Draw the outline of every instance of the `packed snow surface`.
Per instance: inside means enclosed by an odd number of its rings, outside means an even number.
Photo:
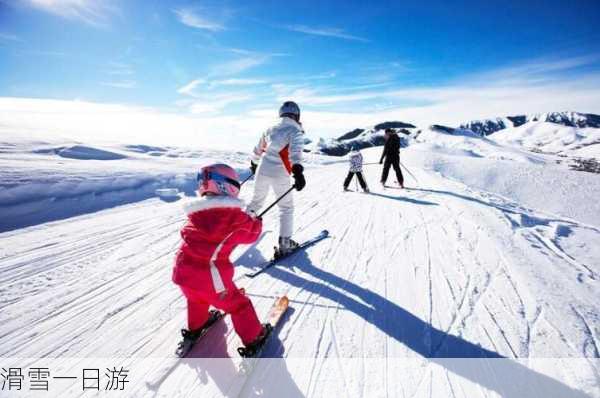
[[[506,396],[599,397],[600,280],[600,182],[597,174],[573,171],[555,163],[552,157],[525,152],[485,138],[446,135],[429,130],[402,152],[407,190],[379,186],[380,165],[364,166],[371,194],[341,191],[348,165],[338,159],[314,158],[306,166],[307,189],[295,193],[295,239],[305,240],[328,228],[331,237],[293,256],[253,280],[243,275],[271,256],[277,237],[277,211],[265,215],[263,235],[256,244],[239,248],[232,257],[237,265],[236,284],[245,288],[260,315],[264,315],[276,296],[287,294],[291,307],[265,352],[267,357],[249,377],[237,372],[239,342],[228,316],[209,332],[187,360],[178,362],[172,355],[185,324],[186,305],[177,287],[170,280],[174,255],[180,243],[179,230],[186,221],[181,206],[193,190],[197,165],[219,159],[245,169],[247,156],[206,151],[193,156],[172,148],[116,147],[98,148],[79,145],[4,143],[0,156],[2,184],[0,199],[4,232],[0,233],[0,355],[3,366],[47,366],[64,375],[80,375],[82,368],[123,366],[130,370],[130,383],[124,389],[131,396],[328,396],[485,397]],[[67,211],[48,223],[44,208],[71,196],[83,201],[96,199],[99,211]],[[80,381],[59,383],[47,396],[81,395]],[[162,200],[153,194],[159,188],[177,188],[183,191],[179,200]],[[382,148],[364,150],[365,162],[377,162]],[[252,179],[241,190],[244,201],[252,197]],[[26,224],[10,218],[16,208],[27,218]],[[82,156],[61,157],[59,146]],[[146,184],[151,185],[143,196],[130,196]],[[113,199],[124,190],[127,201]]]
[[[504,144],[538,150],[549,153],[560,153],[565,154],[600,158],[600,128],[581,128],[559,125],[554,123],[542,122],[529,122],[518,127],[504,129],[489,137],[496,142]]]

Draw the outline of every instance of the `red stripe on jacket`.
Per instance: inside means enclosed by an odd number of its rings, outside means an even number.
[[[290,173],[291,175],[292,167],[289,157],[289,145],[288,143],[279,153],[285,168],[289,175]]]

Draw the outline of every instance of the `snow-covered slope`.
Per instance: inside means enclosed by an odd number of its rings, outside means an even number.
[[[192,196],[196,187],[196,174],[202,165],[217,161],[223,161],[237,168],[244,179],[248,174],[248,153],[208,150],[188,150],[183,148],[150,146],[138,144],[126,145],[86,145],[79,143],[48,140],[34,141],[4,137],[0,144],[0,232],[73,216],[150,198],[156,196],[157,189],[171,188]],[[310,161],[317,162],[321,161],[318,155],[307,155]]]
[[[593,157],[600,158],[600,128],[581,128],[565,126],[547,122],[529,122],[518,127],[505,129],[498,133],[491,136],[490,138],[499,143],[522,147],[527,149],[538,150],[547,153],[562,154],[574,156]]]
[[[578,112],[550,112],[540,114],[524,115],[501,117],[492,119],[476,120],[462,124],[460,128],[468,129],[480,135],[488,135],[507,128],[514,127],[518,127],[529,122],[547,122],[570,127],[585,128],[589,127],[596,128],[600,128],[600,115],[580,113]]]
[[[365,166],[365,174],[373,193],[342,192],[341,185],[347,169],[346,163],[321,161],[307,164],[307,189],[295,194],[297,239],[309,238],[327,227],[332,237],[288,259],[254,280],[243,276],[271,254],[277,231],[277,212],[267,213],[260,242],[234,252],[237,269],[236,284],[245,288],[260,314],[265,314],[275,295],[288,294],[292,307],[265,353],[274,359],[262,361],[250,378],[238,373],[236,348],[240,343],[228,317],[210,332],[188,360],[176,362],[172,355],[185,319],[185,302],[169,277],[184,218],[180,200],[171,203],[152,198],[92,213],[0,234],[0,356],[3,366],[49,366],[57,376],[80,376],[82,368],[124,367],[130,370],[130,383],[124,387],[127,396],[330,396],[493,397],[497,396],[600,397],[599,382],[600,222],[600,186],[596,175],[572,171],[548,157],[504,146],[489,139],[424,131],[400,158],[412,174],[405,174],[408,190],[379,188],[379,166]],[[81,379],[56,383],[47,396],[81,395]],[[20,173],[29,155],[5,154],[4,163],[15,157]],[[364,150],[365,162],[376,161],[381,151],[377,148]],[[128,151],[125,158],[93,164],[97,168],[109,162],[138,162]],[[252,180],[241,191],[246,201],[252,193]],[[175,158],[182,173],[189,161]],[[27,174],[23,172],[12,181],[17,187]]]
[[[153,197],[157,188],[174,188],[193,194],[195,173],[201,163],[219,158],[239,166],[248,156],[214,151],[186,151],[175,148],[136,145],[99,147],[70,142],[35,142],[13,141],[0,143],[0,225],[0,232],[46,221],[55,220]]]

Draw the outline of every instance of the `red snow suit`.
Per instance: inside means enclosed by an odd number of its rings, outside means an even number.
[[[237,245],[257,241],[262,229],[262,221],[252,217],[242,210],[242,202],[236,198],[218,196],[204,198],[188,203],[184,206],[188,217],[188,222],[181,231],[183,242],[176,256],[172,277],[173,282],[180,286],[187,300],[188,308],[188,329],[193,330],[200,328],[208,318],[210,305],[231,314],[234,328],[245,345],[255,340],[261,332],[262,328],[250,299],[238,290],[233,282],[234,268],[229,259],[230,254]]]

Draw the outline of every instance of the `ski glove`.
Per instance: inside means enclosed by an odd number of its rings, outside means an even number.
[[[257,164],[252,161],[250,163],[250,168],[253,175],[255,175],[256,174]]]
[[[300,191],[305,187],[306,183],[306,182],[305,178],[303,174],[303,166],[300,164],[294,164],[292,167],[292,174],[295,181],[293,186],[297,189],[296,190]]]

